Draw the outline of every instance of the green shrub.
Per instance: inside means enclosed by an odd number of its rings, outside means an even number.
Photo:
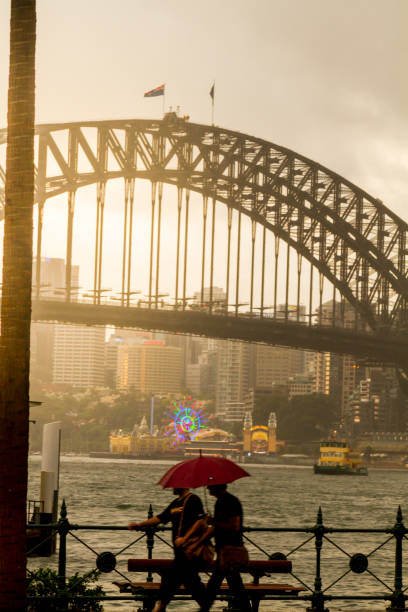
[[[83,575],[75,574],[66,580],[66,584],[65,589],[61,589],[57,572],[48,568],[43,569],[39,569],[29,573],[28,577],[27,592],[27,597],[55,597],[55,600],[31,601],[28,605],[27,612],[58,612],[62,610],[68,610],[71,612],[103,612],[103,607],[99,601],[80,601],[82,602],[68,601],[65,606],[62,596],[103,596],[104,592],[101,586],[91,585],[98,580],[100,573],[98,570],[93,570]]]

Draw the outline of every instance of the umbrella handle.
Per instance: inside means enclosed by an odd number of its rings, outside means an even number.
[[[210,514],[208,506],[207,490],[205,486],[204,489],[204,508],[207,515]]]

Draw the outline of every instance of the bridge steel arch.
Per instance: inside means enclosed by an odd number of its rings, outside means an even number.
[[[320,279],[326,278],[346,301],[352,305],[371,329],[406,328],[408,323],[407,233],[408,225],[381,202],[336,173],[309,159],[286,148],[255,137],[218,127],[195,124],[170,113],[161,120],[136,119],[39,125],[36,129],[38,137],[38,150],[36,167],[36,201],[38,209],[37,266],[40,262],[42,233],[42,211],[46,200],[62,193],[68,193],[68,222],[66,300],[71,298],[72,233],[76,190],[96,182],[97,188],[97,228],[94,294],[101,290],[101,262],[103,215],[106,181],[121,177],[125,180],[125,205],[132,211],[135,178],[148,179],[152,184],[153,199],[158,194],[160,203],[163,183],[173,185],[181,192],[196,192],[202,195],[206,204],[208,200],[223,202],[230,212],[234,209],[271,232],[298,253],[298,281],[303,257],[318,271]],[[129,271],[126,285],[126,266],[130,267],[131,234],[129,234],[127,254],[124,245],[122,292],[130,294]],[[59,147],[57,135],[63,131],[68,135],[66,151]],[[0,204],[4,197],[4,171],[0,166]],[[59,171],[50,175],[46,162],[52,157]],[[86,171],[80,168],[78,162],[80,154],[86,158],[89,167]],[[0,144],[5,144],[5,130],[0,132]],[[149,295],[153,295],[151,269]],[[261,315],[264,307],[262,286]],[[95,137],[89,138],[89,128]],[[114,159],[115,167],[108,161]]]

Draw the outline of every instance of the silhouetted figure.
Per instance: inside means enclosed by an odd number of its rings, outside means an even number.
[[[174,561],[170,570],[163,576],[159,592],[159,598],[152,612],[164,612],[168,604],[181,584],[185,585],[195,600],[202,606],[205,601],[205,587],[200,578],[197,567],[192,561],[187,559],[177,540],[179,537],[181,542],[183,537],[204,512],[201,499],[186,488],[174,488],[173,493],[178,496],[165,510],[156,516],[139,522],[132,522],[127,526],[131,530],[141,530],[148,527],[155,527],[161,523],[166,524],[171,521],[172,527],[172,538],[174,549]]]
[[[216,597],[218,591],[224,579],[226,579],[231,590],[235,597],[235,605],[243,612],[251,612],[251,607],[248,596],[245,590],[239,570],[235,569],[226,570],[220,567],[220,554],[224,546],[243,546],[242,534],[243,516],[242,506],[238,498],[228,492],[226,484],[212,485],[207,487],[210,494],[217,498],[214,509],[214,517],[208,521],[213,527],[217,557],[215,569],[207,585],[206,592],[206,604],[200,608],[200,612],[208,612],[210,609]]]

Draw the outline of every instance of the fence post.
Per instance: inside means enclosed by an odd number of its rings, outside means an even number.
[[[146,528],[146,537],[147,549],[148,559],[152,559],[153,555],[154,541],[154,532],[155,532],[154,528]],[[148,513],[148,519],[153,517],[153,511],[152,506],[150,503]],[[151,571],[148,572],[147,582],[153,582],[153,575]]]
[[[66,573],[66,537],[69,530],[69,522],[67,518],[67,511],[66,506],[65,499],[63,499],[60,512],[60,516],[57,529],[59,534],[59,546],[58,569],[58,574],[59,578],[60,588],[65,589]]]
[[[316,523],[315,527],[313,529],[315,536],[316,562],[316,569],[314,585],[314,589],[311,600],[312,604],[308,610],[311,612],[329,612],[324,605],[325,597],[322,591],[322,583],[320,570],[321,564],[321,551],[323,543],[323,538],[324,530],[321,507],[319,506]]]
[[[399,505],[397,512],[396,522],[392,531],[394,535],[396,544],[395,551],[394,589],[391,599],[391,604],[386,610],[390,612],[405,610],[405,598],[403,590],[402,571],[402,542],[406,532],[406,530],[403,523],[401,507]]]
[[[66,537],[70,527],[67,517],[67,512],[65,500],[64,498],[61,505],[60,516],[57,529],[59,536],[58,570],[58,579],[60,592],[61,591],[65,592],[66,584]],[[68,603],[65,598],[64,594],[61,594],[61,610],[68,610]]]

